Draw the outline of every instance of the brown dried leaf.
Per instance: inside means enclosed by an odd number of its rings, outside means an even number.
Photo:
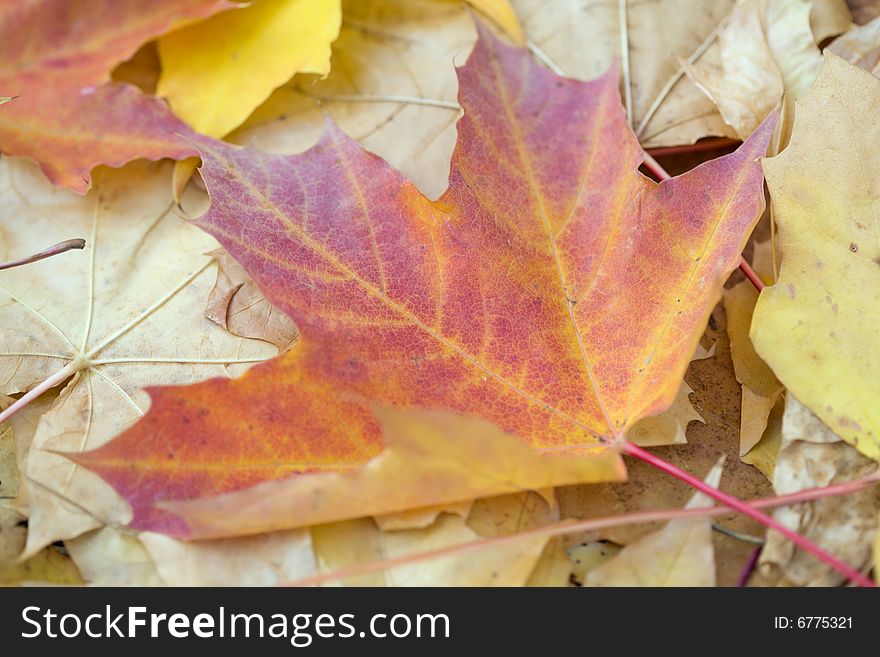
[[[419,561],[339,582],[344,585],[390,586],[521,586],[527,583],[549,540],[545,537],[532,537],[506,545],[492,546],[463,554],[452,554]],[[312,538],[320,572],[325,573],[360,564],[395,558],[475,541],[481,536],[468,526],[464,519],[456,515],[441,514],[435,523],[426,528],[386,532],[381,531],[371,519],[361,519],[312,527]]]
[[[206,317],[231,333],[240,337],[263,340],[276,346],[280,353],[288,350],[298,338],[298,332],[293,321],[273,307],[240,265],[222,249],[217,249],[209,254],[215,259],[218,265],[216,282],[209,296],[205,312]]]
[[[697,50],[727,16],[734,5],[733,0],[704,0],[696,5],[690,0],[656,0],[652,2],[627,2],[628,53],[634,124],[641,142],[650,147],[694,142],[704,136],[713,135],[735,136],[712,104],[689,79],[681,79],[668,91],[664,88],[681,69],[677,57],[688,57]],[[622,62],[620,3],[616,0],[593,1],[571,0],[549,3],[538,0],[513,0],[529,41],[568,75],[581,79],[591,79],[607,70],[611,62]],[[699,61],[717,60],[717,48],[711,46]],[[658,102],[656,113],[648,117],[651,107]]]

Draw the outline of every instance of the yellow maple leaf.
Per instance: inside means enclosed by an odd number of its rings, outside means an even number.
[[[519,21],[516,13],[508,0],[467,0],[468,4],[491,20],[519,45],[522,45],[525,41],[524,33]]]
[[[176,114],[198,131],[216,137],[224,136],[241,124],[273,91],[297,73],[327,74],[330,69],[331,44],[339,32],[342,16],[339,0],[257,0],[253,4],[217,15],[161,37],[157,43],[162,69],[156,94],[167,98]]]
[[[880,80],[836,56],[826,53],[824,66],[813,89],[800,102],[790,146],[779,156],[764,162],[774,215],[779,224],[782,265],[778,282],[760,295],[751,328],[751,337],[758,354],[768,363],[782,383],[839,436],[873,459],[880,457],[880,377],[876,376],[880,355],[880,323],[876,312],[880,304],[880,246],[877,239],[880,222],[880,184],[876,175],[880,160],[875,145],[880,137],[880,124],[875,120],[880,108]]]

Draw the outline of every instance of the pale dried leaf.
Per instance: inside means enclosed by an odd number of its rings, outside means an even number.
[[[863,24],[867,23],[880,15],[880,1],[876,0],[845,0],[852,14],[853,20],[858,24]]]
[[[28,453],[41,417],[53,404],[57,396],[50,391],[17,413],[4,424],[11,430],[9,436],[12,442],[12,454],[5,453],[13,459],[4,461],[2,467],[5,471],[6,475],[0,474],[0,480],[11,482],[5,485],[0,484],[0,505],[15,510],[25,516],[28,514],[28,485],[24,478]],[[0,409],[4,409],[15,400],[0,394]]]
[[[752,317],[758,297],[758,293],[749,281],[742,281],[732,288],[724,290],[724,303],[727,316],[727,332],[730,339],[731,355],[737,379],[742,385],[739,453],[741,457],[750,451],[762,438],[771,412],[784,389],[771,370],[757,354],[749,336]]]
[[[768,425],[769,417],[784,390],[781,386],[771,395],[766,397],[755,393],[748,387],[743,386],[741,417],[740,452],[741,457],[753,449],[762,438]]]
[[[405,174],[429,197],[438,197],[448,183],[449,164],[456,137],[455,122],[458,118],[456,64],[463,64],[477,38],[472,16],[465,4],[422,0],[375,0],[363,3],[356,0],[344,2],[344,21],[338,39],[334,42],[330,74],[322,80],[300,75],[274,93],[229,140],[274,153],[298,153],[315,142],[322,131],[326,111],[343,130]],[[427,99],[431,104],[420,104],[419,99]]]
[[[588,573],[595,568],[611,560],[621,551],[622,547],[610,541],[592,541],[573,546],[566,551],[573,565],[571,575],[575,583],[583,585]]]
[[[570,584],[572,571],[572,562],[567,553],[563,537],[554,537],[548,541],[541,556],[524,586],[545,588],[554,587],[563,587]]]
[[[476,500],[467,519],[467,525],[481,536],[489,537],[516,533],[536,527],[554,523],[560,521],[559,510],[553,488],[542,491],[531,491]],[[567,585],[572,565],[565,552],[563,542],[559,537],[548,540],[543,551],[525,585],[537,587],[554,587]]]
[[[466,519],[466,524],[481,536],[497,536],[516,533],[524,530],[560,521],[559,511],[554,492],[551,488],[541,492],[527,491],[512,494],[479,499],[475,501],[470,513]]]
[[[83,584],[82,580],[75,566],[68,556],[63,554],[53,547],[48,547],[22,562],[9,565],[0,565],[0,586],[26,585],[53,586],[69,586]]]
[[[874,545],[874,568],[875,580],[880,584],[880,532],[878,530]],[[878,519],[878,526],[880,526],[880,519]]]
[[[828,47],[829,51],[866,70],[880,77],[880,15],[870,22],[854,29],[838,38]]]
[[[20,478],[15,440],[11,423],[7,422],[0,424],[0,498],[14,498],[18,494]]]
[[[775,279],[774,265],[773,244],[772,240],[769,239],[761,242],[754,242],[754,246],[751,264],[754,271],[759,274],[766,284],[771,284]]]
[[[792,395],[788,393],[783,421],[782,443],[774,475],[774,486],[778,494],[787,494],[814,487],[822,487],[866,476],[877,469],[877,464],[861,454],[835,434]],[[774,513],[775,519],[790,529],[799,533],[857,570],[870,564],[873,539],[877,530],[880,496],[875,488],[865,491],[821,499],[795,506],[778,508]],[[759,565],[765,574],[780,576],[782,584],[797,586],[835,586],[844,583],[844,577],[834,569],[794,546],[790,541],[773,532],[769,532]]]
[[[76,568],[68,556],[51,546],[25,560],[19,558],[25,544],[27,529],[23,523],[24,517],[14,511],[0,507],[0,587],[28,584],[47,585],[73,585],[83,583]]]
[[[510,4],[508,0],[466,0],[472,7],[488,18],[517,44],[522,45],[524,38],[523,32],[515,12]]]
[[[677,519],[669,521],[663,529],[648,535],[625,547],[612,559],[588,572],[584,582],[585,586],[714,586],[716,579],[711,520],[707,517]],[[707,483],[715,487],[719,485],[724,461],[722,457],[706,477]],[[713,500],[698,492],[685,508],[706,508],[713,505]]]
[[[14,510],[0,507],[0,567],[4,567],[16,561],[24,546],[26,538],[26,526],[24,525],[25,517]]]
[[[747,0],[734,9],[729,22],[719,35],[720,67],[714,67],[707,63],[684,65],[688,74],[716,105],[727,123],[744,139],[753,132],[778,103],[784,91],[790,100],[795,100],[808,90],[818,74],[822,60],[809,25],[811,4],[805,0]],[[789,128],[783,125],[780,130],[786,135]]]
[[[733,135],[709,100],[686,78],[680,80],[667,95],[663,96],[664,86],[681,70],[677,57],[690,57],[730,13],[734,0],[705,0],[696,4],[691,0],[657,0],[653,2],[629,2],[627,9],[630,64],[634,125],[640,125],[654,101],[663,95],[659,108],[639,136],[642,143],[650,147],[693,142],[707,135]],[[612,63],[622,61],[620,3],[616,0],[601,0],[590,2],[570,0],[548,3],[541,0],[515,0],[514,4],[530,42],[536,46],[568,76],[583,79],[591,79],[605,72]],[[717,59],[716,48],[710,48],[700,61]]]
[[[544,537],[532,537],[501,545],[495,545],[461,554],[434,556],[391,568],[382,572],[347,580],[345,584],[400,586],[520,586],[526,583],[541,557],[548,539]],[[357,564],[391,559],[476,541],[481,537],[458,516],[441,514],[435,523],[426,528],[401,531],[383,532],[370,520],[355,520],[312,528],[320,572],[325,573]]]
[[[162,583],[152,559],[138,539],[133,535],[121,532],[111,527],[104,527],[65,542],[65,546],[84,580],[87,584],[99,586],[158,586]]]
[[[352,520],[315,526],[311,528],[312,543],[319,573],[326,574],[354,564],[375,562],[386,558],[381,541],[382,532],[372,518],[361,518]],[[328,581],[321,586],[368,586],[377,587],[386,586],[386,574],[380,571],[352,577]]]
[[[378,515],[373,518],[381,531],[392,531],[423,528],[427,527],[434,523],[441,513],[448,513],[466,519],[470,513],[474,500],[465,500],[461,502],[449,504]]]
[[[679,444],[687,443],[686,432],[688,426],[691,421],[703,421],[702,417],[691,404],[690,395],[694,390],[683,380],[682,384],[672,404],[659,415],[645,418],[639,421],[627,434],[628,440],[640,446],[645,447]],[[699,344],[692,360],[699,360],[710,357],[714,351],[715,344],[709,352],[703,346]]]
[[[854,3],[874,2],[876,0],[812,0],[812,11],[810,15],[810,25],[817,43],[821,43],[829,37],[844,33],[850,29],[853,17],[850,10]]]
[[[0,257],[36,252],[47,244],[79,235],[87,238],[86,250],[70,252],[4,273],[0,295],[0,376],[3,392],[13,394],[28,390],[62,370],[73,377],[40,421],[25,463],[30,492],[30,527],[26,554],[33,554],[52,541],[71,538],[105,523],[126,523],[129,515],[128,505],[99,478],[56,453],[81,451],[99,446],[138,419],[149,405],[143,386],[192,383],[216,376],[231,376],[278,352],[269,343],[235,337],[208,321],[200,311],[212,285],[214,262],[206,253],[216,247],[215,240],[174,215],[169,190],[171,166],[138,161],[122,169],[98,171],[94,190],[84,197],[52,186],[33,164],[16,158],[4,158],[0,164]],[[207,198],[193,190],[186,202],[191,214],[206,206]]]
[[[262,340],[274,345],[280,353],[288,350],[298,338],[298,332],[294,323],[285,315],[273,307],[240,265],[221,248],[210,253],[217,263],[217,278],[209,296],[205,312],[206,317],[232,334],[242,337]]]
[[[152,559],[164,584],[168,586],[273,586],[315,575],[316,569],[309,530],[291,530],[250,537],[197,542],[182,542],[158,533],[146,532],[139,535],[139,539]]]
[[[744,457],[761,441],[767,427],[770,415],[785,390],[770,369],[756,353],[749,336],[749,331],[758,293],[749,281],[743,281],[724,292],[724,303],[727,316],[727,332],[730,339],[731,355],[736,375],[742,385],[739,456]],[[758,451],[749,462],[762,465],[759,469],[766,474],[770,469],[767,464],[767,457],[778,450],[771,447],[770,452]]]
[[[766,427],[758,443],[746,454],[739,457],[742,462],[755,466],[772,483],[778,455],[782,444],[782,422],[785,406],[785,396],[780,394],[766,421]]]

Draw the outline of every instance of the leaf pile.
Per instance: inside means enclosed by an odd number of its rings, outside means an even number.
[[[0,93],[0,261],[13,261],[78,236],[87,247],[0,271],[0,573],[0,580],[113,585],[271,585],[288,582],[375,585],[835,585],[871,570],[880,506],[875,483],[880,449],[880,353],[880,182],[877,178],[880,30],[868,3],[792,0],[634,3],[507,0],[289,0],[84,3],[43,0],[0,9]],[[714,506],[729,493],[753,506],[744,516]],[[797,507],[771,498],[774,492],[812,500]],[[797,545],[764,525],[796,531]],[[671,178],[644,149],[681,174]],[[755,510],[783,503],[771,520]]]

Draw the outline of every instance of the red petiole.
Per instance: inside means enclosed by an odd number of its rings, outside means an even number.
[[[645,149],[652,157],[660,157],[673,155],[690,154],[717,150],[732,147],[739,145],[742,141],[729,138],[715,138],[699,141],[693,144]]]

